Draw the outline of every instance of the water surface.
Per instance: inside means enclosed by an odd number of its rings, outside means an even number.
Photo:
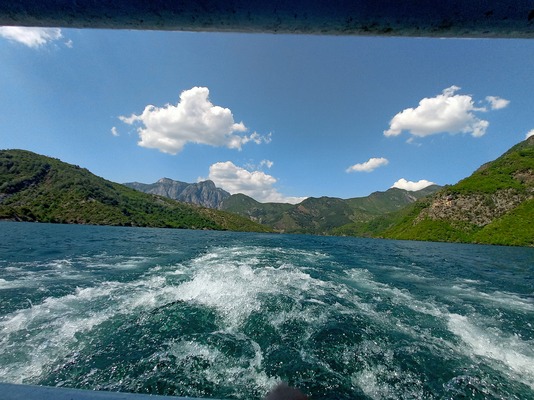
[[[216,398],[261,399],[272,386],[283,380],[317,399],[534,399],[534,249],[309,236],[0,222],[0,381],[103,390]]]

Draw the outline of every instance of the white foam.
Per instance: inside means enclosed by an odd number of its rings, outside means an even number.
[[[58,269],[62,269],[71,268],[73,264],[73,261],[68,259],[60,259],[56,260],[53,260],[44,265],[49,268]]]
[[[372,340],[365,340],[357,346],[351,351],[360,355],[361,363],[359,371],[351,375],[351,382],[353,386],[357,386],[369,397],[376,400],[387,399],[428,399],[433,397],[428,393],[424,392],[420,378],[408,371],[403,370],[395,363],[395,353],[390,349],[388,344]],[[375,361],[366,361],[371,359]]]
[[[12,265],[10,265],[6,267],[5,266],[4,270],[10,272],[20,272],[24,270],[24,268],[22,266],[16,267]]]
[[[80,350],[79,335],[90,331],[104,322],[119,315],[137,313],[144,310],[149,310],[179,299],[198,302],[216,309],[230,325],[238,326],[240,321],[251,312],[260,308],[259,293],[276,293],[293,288],[299,291],[306,290],[306,282],[312,278],[287,265],[275,267],[257,267],[269,263],[264,248],[242,248],[219,249],[170,270],[156,266],[139,280],[127,283],[106,282],[96,287],[77,288],[73,293],[60,297],[50,297],[30,308],[18,310],[0,318],[0,380],[19,383],[36,381],[43,372],[57,361],[63,359],[73,352]],[[22,285],[27,287],[57,276],[58,271],[62,272],[61,278],[66,280],[73,271],[68,271],[75,262],[95,267],[95,258],[73,260],[54,260],[45,265],[47,269],[34,278],[35,273],[23,268],[16,269],[24,275]],[[133,257],[121,262],[114,258],[103,256],[96,258],[99,267],[134,268],[147,261],[145,257]],[[179,274],[185,278],[191,274],[191,280],[176,285],[168,284]],[[261,364],[261,352],[250,362],[251,368],[258,368]],[[257,374],[255,379],[269,385],[274,383],[270,378]],[[12,287],[14,283],[1,278],[0,288]]]
[[[372,274],[364,270],[351,270],[346,273],[361,287],[365,287],[378,295],[384,295],[394,304],[400,304],[420,313],[427,314],[445,322],[449,330],[462,339],[468,346],[458,346],[443,339],[427,333],[424,345],[436,346],[435,351],[441,350],[456,352],[465,350],[467,357],[481,356],[492,361],[494,367],[509,375],[511,379],[521,382],[534,389],[534,341],[522,340],[518,335],[508,335],[497,329],[490,326],[478,326],[468,317],[452,313],[435,302],[422,301],[417,299],[409,292],[373,280]],[[512,310],[529,313],[534,310],[534,304],[529,300],[512,293],[497,291],[488,294],[471,287],[457,285],[451,288],[459,297],[470,298],[508,308]],[[353,378],[370,398],[382,398],[390,396],[389,389],[373,376],[378,372],[368,369]],[[372,303],[355,303],[368,315],[386,326],[395,322],[395,329],[409,333],[413,336],[420,336],[422,332],[420,328],[407,326],[400,321],[390,320],[382,313],[376,311]]]
[[[94,269],[136,269],[144,265],[152,259],[150,257],[142,256],[130,256],[126,257],[118,255],[109,255],[105,253],[94,256],[80,256],[75,258],[72,262]]]
[[[461,282],[469,284],[480,284],[481,282],[482,281],[478,280],[464,278],[462,279],[457,279]]]
[[[79,350],[78,335],[88,332],[104,322],[121,314],[130,314],[139,311],[139,307],[149,308],[154,306],[159,288],[156,283],[163,280],[156,277],[154,281],[126,283],[114,282],[106,282],[97,287],[78,288],[71,294],[60,297],[48,297],[42,303],[34,305],[30,308],[18,310],[0,318],[0,328],[3,334],[0,338],[0,360],[11,360],[0,363],[0,380],[14,383],[33,382],[51,365],[58,360],[62,359],[75,350]]]
[[[177,358],[179,364],[188,358],[195,357],[199,357],[210,362],[210,363],[214,363],[217,359],[221,357],[221,352],[216,348],[190,340],[177,341],[179,342],[172,343],[168,352],[171,355]]]
[[[273,376],[268,376],[262,366],[263,356],[259,345],[244,335],[238,335],[237,339],[245,345],[250,345],[254,352],[252,357],[244,355],[234,357],[223,353],[213,345],[203,344],[193,340],[181,340],[170,344],[168,354],[174,356],[176,364],[181,367],[187,366],[192,360],[199,359],[206,361],[208,365],[203,368],[202,371],[195,370],[195,379],[200,379],[205,380],[218,386],[231,386],[235,388],[234,396],[238,398],[242,397],[241,388],[255,388],[261,392],[266,392],[280,382],[280,378]]]
[[[129,257],[128,259],[118,262],[114,263],[110,263],[106,265],[108,268],[121,269],[136,269],[140,267],[150,261],[150,258],[138,256],[132,256],[134,257]]]
[[[321,286],[318,282],[305,273],[290,265],[285,265],[279,268],[267,267],[256,268],[257,260],[252,259],[221,262],[218,258],[215,263],[208,262],[209,258],[199,260],[204,263],[199,265],[191,280],[181,284],[176,288],[177,294],[177,299],[185,301],[194,301],[217,310],[230,326],[238,328],[242,321],[252,313],[261,309],[261,295],[288,293],[298,297],[301,293],[309,290],[311,286]]]
[[[395,273],[390,275],[394,277],[401,281],[423,282],[428,282],[435,281],[435,278],[430,277],[422,275],[404,271],[404,272]]]
[[[378,366],[372,369],[366,369],[359,373],[355,374],[351,377],[352,384],[359,387],[367,396],[374,400],[380,400],[386,398],[396,398],[396,392],[387,384],[378,382],[378,375],[383,374],[384,366]]]
[[[472,322],[468,317],[456,314],[448,314],[448,326],[449,330],[459,337],[468,347],[467,355],[471,356],[475,355],[490,359],[495,367],[501,366],[499,369],[510,376],[514,380],[524,383],[534,389],[534,341],[523,340],[516,335],[512,336],[507,335],[495,328],[481,327]]]
[[[89,309],[83,310],[76,306],[90,298],[94,298],[96,293],[88,294],[95,289],[83,289],[74,294],[58,298],[47,298],[43,303],[4,316],[0,321],[0,327],[3,333],[0,343],[0,352],[5,359],[14,360],[11,364],[5,363],[0,370],[0,380],[17,383],[22,383],[40,376],[46,367],[58,359],[64,357],[72,351],[71,345],[77,341],[76,334],[86,332],[111,317],[110,313],[102,312],[94,312]]]
[[[18,287],[18,285],[16,281],[9,281],[2,278],[0,278],[0,290],[3,289],[9,289]]]
[[[326,256],[320,253],[259,247],[234,246],[229,248],[215,247],[202,256],[173,266],[155,265],[134,282],[106,282],[96,287],[79,288],[68,295],[55,298],[50,297],[28,309],[20,310],[0,318],[0,381],[18,382],[35,381],[49,367],[73,352],[83,350],[79,341],[80,333],[87,333],[109,319],[153,309],[178,300],[195,303],[211,308],[219,315],[220,329],[236,335],[249,315],[261,310],[266,298],[280,295],[291,298],[290,308],[270,315],[268,320],[276,330],[289,321],[302,321],[306,329],[303,340],[318,327],[327,323],[332,314],[362,312],[382,328],[406,333],[421,341],[420,345],[453,352],[465,350],[429,333],[421,340],[424,328],[410,325],[410,321],[393,316],[381,308],[381,299],[387,298],[389,303],[403,306],[445,322],[449,330],[467,344],[466,355],[484,357],[510,371],[511,377],[534,388],[534,344],[496,331],[489,331],[466,317],[449,313],[446,308],[435,301],[420,300],[409,291],[376,281],[372,273],[365,269],[347,269],[345,284],[334,274],[334,282],[314,278],[313,269],[319,259],[324,261]],[[208,361],[211,367],[204,372],[206,380],[214,383],[234,381],[267,389],[277,383],[277,377],[268,377],[262,367],[263,356],[257,343],[245,338],[254,349],[254,356],[233,358],[220,352],[214,345],[203,344],[191,339],[174,342],[171,347],[177,362],[186,362],[187,357],[197,356]],[[402,397],[423,398],[420,386],[402,394],[393,383],[395,374],[402,374],[385,348],[378,347],[385,357],[380,365],[366,365],[352,377],[353,385],[358,386],[372,399]],[[530,312],[532,303],[511,293],[495,292],[502,303]],[[113,264],[108,258],[101,267],[135,268],[149,260],[139,257]],[[485,298],[485,294],[458,286],[463,294]],[[0,288],[11,283],[0,277]],[[411,381],[407,378],[405,387],[409,387]],[[375,296],[369,300],[369,292]]]
[[[361,372],[351,375],[351,382],[353,386],[357,386],[369,397],[374,400],[393,399],[415,399],[426,400],[434,398],[431,394],[424,391],[420,379],[407,371],[403,371],[397,368],[381,364],[375,366],[364,368]]]
[[[338,311],[337,308],[333,309],[325,304],[315,303],[316,304],[311,303],[308,307],[304,308],[299,305],[294,306],[291,310],[274,312],[269,318],[269,323],[276,329],[282,329],[285,324],[289,322],[300,322],[300,326],[304,328],[304,331],[301,336],[301,340],[305,341],[309,339],[317,328],[327,323],[331,313]]]
[[[409,308],[417,312],[437,317],[441,317],[443,313],[436,305],[427,301],[421,301],[416,298],[407,290],[398,288],[376,281],[372,273],[365,269],[352,269],[345,272],[359,286],[365,288],[370,292],[379,294],[383,296],[387,296],[393,304],[400,304]]]
[[[488,293],[478,290],[470,286],[462,285],[452,285],[451,290],[455,291],[457,296],[461,297],[494,304],[507,309],[515,311],[520,310],[530,313],[534,313],[534,299],[523,298],[516,294],[502,291],[495,291]]]
[[[192,301],[215,309],[225,322],[227,328],[238,328],[241,322],[252,312],[261,308],[260,295],[265,294],[290,293],[297,297],[314,285],[320,287],[321,283],[289,264],[270,266],[272,260],[266,250],[258,247],[242,248],[219,249],[170,269],[157,266],[150,270],[139,280],[127,283],[115,282],[105,282],[96,287],[77,288],[73,293],[60,297],[50,297],[30,308],[18,310],[0,318],[0,328],[3,333],[0,339],[0,359],[11,361],[0,363],[0,380],[19,383],[27,381],[33,382],[51,365],[79,348],[78,334],[88,332],[109,319],[155,308],[176,300]],[[189,281],[172,284],[178,273],[182,279],[191,276]],[[142,257],[132,262],[146,262]],[[54,266],[67,266],[68,263],[58,263]],[[5,279],[0,284],[7,285]]]

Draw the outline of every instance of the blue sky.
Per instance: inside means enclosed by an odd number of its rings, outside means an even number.
[[[233,193],[243,192],[261,201],[297,201],[306,196],[360,197],[396,185],[407,188],[421,187],[427,181],[442,185],[455,183],[483,164],[495,158],[534,131],[534,41],[349,37],[50,29],[0,29],[0,148],[26,149],[81,166],[110,181],[151,183],[163,177],[188,182],[211,178],[217,185]]]

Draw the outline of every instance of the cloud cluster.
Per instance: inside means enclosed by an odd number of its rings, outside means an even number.
[[[276,178],[261,171],[249,171],[235,165],[230,161],[225,162],[219,162],[210,166],[208,178],[214,182],[217,186],[222,188],[232,194],[241,193],[251,197],[260,202],[278,202],[296,204],[304,200],[307,197],[290,197],[284,196],[275,189],[273,185],[277,182]]]
[[[527,139],[532,136],[534,136],[534,129],[533,129],[529,131],[526,135],[525,139]]]
[[[356,172],[371,172],[377,168],[387,165],[390,162],[385,158],[382,157],[378,158],[371,158],[367,161],[362,163],[358,163],[347,168],[346,171],[347,173]]]
[[[477,107],[470,95],[455,94],[461,88],[457,86],[451,86],[435,97],[422,99],[417,108],[408,108],[396,114],[391,121],[388,130],[384,131],[384,136],[399,136],[403,131],[407,131],[414,136],[421,137],[446,132],[451,134],[464,133],[469,133],[474,137],[480,137],[484,135],[489,125],[488,121],[478,118],[474,113],[500,109],[507,107],[510,101],[494,96],[487,96],[486,101],[489,108],[485,106]]]
[[[57,28],[22,27],[12,26],[2,26],[0,29],[0,37],[23,44],[31,48],[37,48],[53,41],[61,39],[62,37],[61,29]],[[72,41],[68,40],[67,45],[68,47],[72,47]]]
[[[123,116],[118,117],[123,122],[130,125],[139,124],[137,131],[140,137],[139,146],[157,149],[164,153],[177,154],[188,143],[204,144],[219,147],[226,147],[234,149],[241,149],[241,146],[249,142],[253,142],[257,144],[270,142],[270,135],[263,136],[255,132],[248,136],[236,134],[242,132],[246,133],[247,129],[243,122],[235,123],[231,109],[213,105],[209,99],[209,89],[205,87],[195,87],[182,92],[178,104],[174,105],[168,104],[163,107],[158,107],[148,104],[140,115],[133,114],[129,117]]]
[[[402,189],[409,191],[417,191],[425,188],[431,185],[433,185],[436,183],[426,180],[420,180],[416,182],[406,180],[406,179],[402,178],[395,182],[391,188],[395,188]]]

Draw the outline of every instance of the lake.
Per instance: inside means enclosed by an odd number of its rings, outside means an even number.
[[[229,399],[260,399],[281,380],[317,399],[534,399],[534,249],[506,247],[312,236],[0,222],[0,381],[101,390]]]

